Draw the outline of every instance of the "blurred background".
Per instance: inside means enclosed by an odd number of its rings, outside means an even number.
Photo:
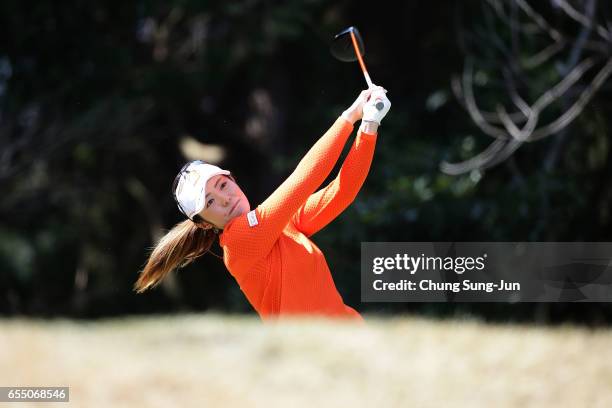
[[[305,1],[70,1],[56,2],[3,0],[0,9],[0,386],[69,386],[73,406],[376,406],[612,406],[611,303],[470,304],[360,303],[360,242],[372,241],[612,241],[612,145],[610,141],[612,46],[611,4],[600,0],[498,0],[379,2],[309,0]],[[309,148],[366,86],[357,63],[335,61],[328,49],[334,35],[351,24],[358,27],[365,42],[365,59],[374,82],[388,89],[393,106],[382,125],[370,174],[354,204],[313,239],[324,252],[343,300],[366,316],[366,326],[316,320],[288,321],[263,325],[220,260],[207,254],[154,289],[138,296],[131,289],[153,243],[182,218],[169,191],[176,173],[187,160],[203,159],[231,170],[253,205],[262,202],[286,177]]]
[[[252,203],[260,203],[291,171],[304,153],[366,86],[357,64],[335,61],[328,49],[333,35],[349,25],[357,25],[365,41],[365,59],[374,82],[387,88],[393,107],[382,126],[372,171],[355,203],[314,239],[325,253],[338,288],[347,303],[362,312],[383,315],[414,314],[438,317],[473,316],[489,321],[551,323],[573,322],[589,326],[606,325],[612,320],[612,306],[604,304],[361,304],[359,289],[359,254],[361,241],[611,241],[612,231],[610,112],[611,5],[602,1],[438,1],[434,2],[262,1],[25,2],[5,0],[0,5],[0,314],[7,316],[91,318],[153,313],[218,312],[253,315],[253,311],[220,260],[209,254],[178,273],[157,289],[138,296],[131,289],[153,243],[182,218],[169,192],[173,178],[184,162],[198,157],[232,170]]]

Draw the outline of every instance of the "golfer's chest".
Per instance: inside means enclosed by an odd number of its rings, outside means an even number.
[[[283,248],[285,255],[294,256],[309,257],[316,256],[314,257],[322,256],[321,250],[307,237],[293,226],[287,226],[283,232]]]

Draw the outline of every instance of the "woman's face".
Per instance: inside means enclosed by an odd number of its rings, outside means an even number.
[[[210,178],[207,182],[205,192],[206,190],[205,204],[204,209],[198,214],[209,223],[218,228],[223,229],[228,222],[232,219],[250,211],[250,204],[247,198],[238,185],[230,177],[223,175],[217,175]]]

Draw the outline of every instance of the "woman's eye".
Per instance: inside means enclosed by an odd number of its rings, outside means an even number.
[[[223,182],[221,186],[222,191],[225,187],[226,185],[226,182]]]
[[[214,199],[209,199],[207,202],[206,206],[207,208],[213,203]]]

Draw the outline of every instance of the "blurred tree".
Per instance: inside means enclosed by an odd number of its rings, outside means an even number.
[[[457,76],[453,80],[453,89],[474,122],[483,133],[493,137],[495,141],[482,152],[466,161],[456,164],[443,162],[440,169],[449,174],[459,174],[490,167],[500,163],[516,151],[523,143],[539,140],[553,134],[566,135],[565,129],[582,113],[585,107],[601,88],[612,72],[612,59],[609,44],[612,39],[612,32],[598,23],[596,12],[596,0],[576,2],[578,7],[584,10],[579,11],[567,1],[557,0],[551,2],[552,12],[556,11],[577,22],[579,30],[575,33],[565,33],[548,23],[546,19],[524,0],[509,1],[487,0],[491,10],[485,8],[485,27],[477,29],[464,41],[468,55],[461,79]],[[486,112],[479,107],[476,100],[474,82],[494,97],[484,101],[495,105],[495,112]],[[544,161],[545,168],[550,169],[556,161],[563,138],[559,137]],[[546,118],[545,111],[551,105],[558,111],[546,125],[539,123]],[[603,65],[586,85],[585,75],[599,62]],[[506,95],[504,99],[512,104],[509,110],[499,98],[500,94],[498,87],[504,87]],[[478,71],[474,72],[474,59],[478,60]],[[505,24],[501,28],[494,18],[500,19]]]
[[[359,264],[360,241],[416,241],[609,240],[611,192],[607,182],[612,172],[607,133],[608,121],[605,85],[566,131],[569,136],[556,148],[557,136],[529,145],[494,169],[453,176],[439,172],[440,161],[467,160],[483,147],[479,130],[453,101],[449,78],[460,68],[465,57],[456,40],[484,27],[506,40],[509,20],[496,17],[496,9],[479,2],[390,2],[372,7],[362,2],[286,1],[279,4],[258,0],[223,2],[177,1],[26,3],[8,0],[0,4],[0,313],[13,314],[92,316],[184,310],[250,311],[249,305],[219,259],[207,255],[166,282],[162,288],[138,297],[131,290],[148,248],[168,228],[181,219],[169,191],[175,173],[187,159],[205,158],[232,170],[253,204],[260,202],[283,180],[308,148],[365,86],[357,65],[337,63],[326,49],[332,35],[350,24],[357,25],[365,39],[368,67],[374,81],[387,87],[394,107],[381,128],[375,160],[368,180],[353,206],[314,239],[326,254],[338,286],[346,301],[364,311],[395,312],[409,310],[429,314],[471,313],[498,319],[584,320],[599,321],[610,319],[610,309],[598,304],[580,314],[576,306],[555,306],[543,311],[528,305],[359,304]],[[549,60],[539,66],[533,92],[543,91],[563,75]],[[507,100],[507,89],[491,82],[483,101]],[[498,64],[498,54],[486,54],[484,46],[477,67]],[[529,37],[521,42],[522,57],[531,55],[537,41]],[[609,7],[601,1],[595,14],[605,16]],[[554,167],[542,165],[555,149]],[[475,90],[486,91],[475,79]],[[558,16],[554,9],[543,17]]]

